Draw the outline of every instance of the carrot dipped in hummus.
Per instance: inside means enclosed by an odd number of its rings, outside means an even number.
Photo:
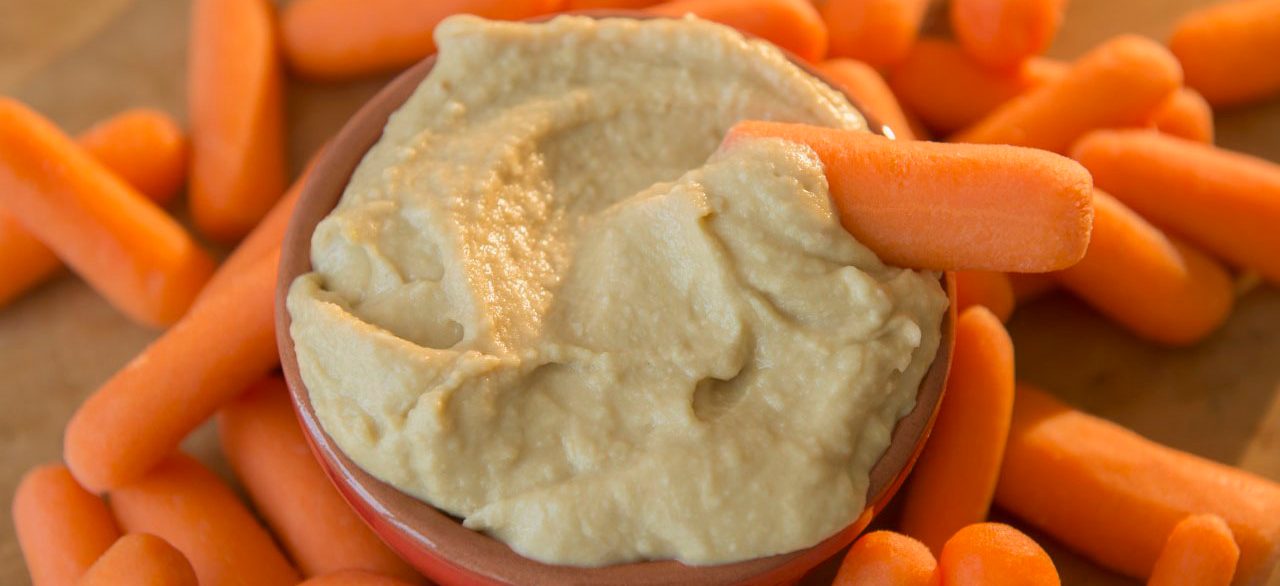
[[[846,229],[888,262],[902,266],[931,269],[1042,272],[1063,269],[1077,262],[1086,250],[1092,223],[1091,181],[1085,169],[1060,156],[1036,150],[994,145],[988,146],[892,141],[881,137],[807,125],[746,121],[731,129],[725,142],[730,144],[747,137],[773,137],[803,144],[813,149],[823,161],[832,196]]]

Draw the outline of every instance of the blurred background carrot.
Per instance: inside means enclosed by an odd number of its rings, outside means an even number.
[[[333,80],[346,79],[402,69],[429,55],[435,48],[432,33],[439,21],[450,15],[463,12],[494,19],[514,20],[551,12],[559,8],[561,0],[438,0],[427,2],[412,0],[297,0],[288,4],[281,17],[281,32],[284,53],[293,71],[307,78]]]
[[[115,306],[138,322],[157,327],[172,324],[185,313],[213,271],[214,262],[181,225],[80,147],[45,118],[15,100],[0,98],[0,204]]]
[[[831,40],[831,56],[857,59],[876,67],[889,67],[900,63],[907,55],[918,36],[922,22],[929,4],[928,0],[828,0],[821,5],[822,16],[828,27]]]
[[[826,54],[829,35],[826,25],[808,0],[674,0],[654,5],[646,10],[650,13],[670,17],[679,17],[690,14],[727,25],[769,41],[808,61],[815,62],[821,60]]]
[[[269,0],[196,0],[192,2],[191,31],[188,71],[188,109],[191,120],[193,149],[190,196],[194,224],[208,237],[224,244],[233,243],[250,231],[283,192],[285,184],[283,85],[275,10]]]
[[[13,498],[12,510],[18,539],[30,578],[36,586],[74,584],[121,535],[116,522],[103,500],[80,486],[64,466],[47,464],[24,475]]]
[[[187,160],[187,142],[185,134],[173,119],[158,111],[137,109],[118,114],[97,124],[79,136],[77,142],[92,157],[148,198],[162,206],[173,200],[185,179]],[[6,277],[0,280],[0,308],[55,274],[63,264],[55,253],[10,213],[0,209],[0,273]]]
[[[132,533],[150,533],[165,540],[189,560],[202,585],[272,586],[298,582],[297,573],[267,533],[229,487],[199,462],[184,454],[175,454],[145,476],[112,491],[110,497],[111,507],[124,531]]]

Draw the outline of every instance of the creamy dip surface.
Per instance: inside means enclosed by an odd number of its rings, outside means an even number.
[[[724,563],[796,550],[815,544],[851,523],[864,509],[869,470],[885,450],[894,424],[914,405],[915,390],[936,353],[946,301],[935,274],[888,267],[839,227],[820,162],[807,147],[776,140],[750,140],[716,151],[727,128],[740,119],[782,120],[858,129],[866,123],[843,97],[795,66],[773,47],[697,19],[644,21],[561,17],[544,24],[503,23],[455,16],[436,30],[440,60],[359,166],[336,209],[320,224],[311,241],[314,272],[296,279],[287,298],[300,369],[320,422],[339,448],[368,472],[503,541],[522,554],[544,562],[591,566],[647,559],[675,559],[694,564]]]

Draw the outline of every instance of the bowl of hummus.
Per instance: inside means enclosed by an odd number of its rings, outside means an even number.
[[[442,583],[529,584],[769,584],[793,581],[849,543],[896,491],[927,436],[949,369],[952,314],[948,276],[886,265],[840,227],[820,161],[806,146],[775,140],[752,140],[721,147],[722,135],[740,119],[763,119],[867,130],[868,122],[848,98],[780,49],[710,22],[609,13],[508,23],[454,16],[437,27],[438,54],[405,72],[359,112],[332,142],[307,182],[283,247],[277,314],[282,363],[304,429],[319,460],[344,497],[391,547],[431,578]]]

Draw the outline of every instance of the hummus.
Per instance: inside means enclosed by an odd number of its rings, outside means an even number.
[[[842,96],[798,68],[771,46],[696,19],[636,21],[561,17],[540,25],[454,17],[437,27],[438,63],[360,164],[336,209],[317,227],[312,242],[313,273],[297,278],[287,298],[300,369],[321,424],[339,447],[366,471],[543,562],[590,566],[646,559],[677,559],[694,565],[730,562],[809,547],[850,524],[864,509],[869,470],[884,451],[896,420],[910,411],[919,381],[934,357],[946,300],[935,275],[887,266],[840,228],[820,162],[808,147],[776,140],[750,140],[716,151],[726,130],[738,119],[772,119],[862,129],[866,122]]]

